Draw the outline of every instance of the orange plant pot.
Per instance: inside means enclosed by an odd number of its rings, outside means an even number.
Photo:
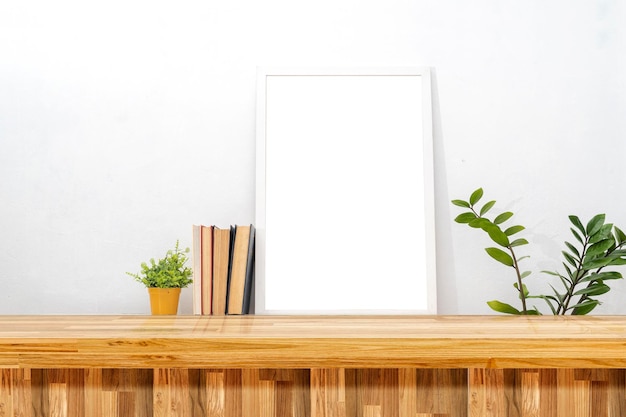
[[[181,289],[179,288],[147,288],[150,296],[151,313],[154,315],[176,315],[177,313]]]

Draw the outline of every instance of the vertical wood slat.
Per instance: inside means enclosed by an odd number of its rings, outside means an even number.
[[[32,417],[32,411],[31,369],[12,369],[13,396],[13,404],[14,414],[11,416],[20,417]]]
[[[48,400],[50,405],[50,417],[68,417],[68,412],[67,393],[66,384],[57,382],[50,383],[48,392],[49,394]]]
[[[169,370],[160,368],[154,370],[153,401],[153,409],[154,417],[169,417],[169,405],[170,401],[169,380]]]
[[[399,369],[398,372],[399,388],[398,386],[399,394],[399,417],[414,417],[417,413],[417,370],[413,369]]]
[[[556,383],[558,387],[557,394],[557,412],[556,417],[574,417],[576,412],[575,402],[576,398],[575,379],[574,377],[575,369],[561,369],[557,371],[557,376]]]
[[[626,415],[626,370],[622,369],[610,371],[607,376],[607,383],[608,417],[620,417]]]
[[[0,369],[0,415],[15,417],[82,416],[88,417],[147,416],[177,417],[198,416],[231,417],[245,415],[277,417],[384,416],[414,417],[419,416],[466,417],[499,415],[529,417],[622,417],[626,408],[626,370],[538,369],[339,369],[304,370],[243,369],[157,369],[153,370],[105,369]]]
[[[558,392],[557,388],[558,384],[557,373],[557,369],[539,369],[539,387],[538,385],[540,401],[539,406],[539,417],[555,417],[558,401]]]
[[[225,372],[206,372],[205,376],[206,386],[206,402],[201,409],[207,409],[206,416],[209,417],[225,417],[225,406],[226,402],[225,399],[226,395],[225,388]]]
[[[346,370],[341,368],[333,369],[311,369],[311,417],[346,417],[346,395],[345,376]]]
[[[14,412],[13,407],[13,395],[14,387],[12,379],[12,369],[0,369],[0,416],[13,416]]]
[[[523,372],[521,376],[521,417],[540,417],[540,399],[539,380],[540,376],[538,371],[529,371],[527,372]]]

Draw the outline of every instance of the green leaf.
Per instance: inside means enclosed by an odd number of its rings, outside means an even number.
[[[561,294],[550,284],[551,289],[552,289],[559,304],[562,304],[565,298],[565,294]]]
[[[612,263],[613,259],[608,257],[606,258],[598,258],[584,261],[582,267],[586,270],[590,270],[604,267]]]
[[[585,315],[592,311],[596,306],[600,304],[600,302],[596,300],[592,300],[590,299],[571,307],[572,311],[571,315]]]
[[[453,200],[451,201],[454,205],[465,208],[470,208],[471,206],[468,202],[461,200]]]
[[[470,197],[469,202],[472,206],[474,205],[482,198],[483,194],[483,189],[481,188],[479,188],[472,193]]]
[[[542,296],[532,297],[529,298],[540,298],[544,300],[547,303],[551,310],[553,315],[557,315],[557,313],[552,301],[557,301],[554,297],[550,296],[540,295]]]
[[[573,277],[573,273],[571,269],[570,269],[568,265],[563,262],[562,264],[568,275],[568,277],[572,278]]]
[[[492,240],[496,243],[503,247],[509,247],[509,240],[506,234],[497,226],[492,225],[484,229],[489,235]]]
[[[588,242],[591,244],[596,243],[602,240],[609,238],[614,241],[612,234],[613,225],[611,224],[604,224],[597,232],[592,235],[590,235],[589,240]]]
[[[584,241],[577,231],[572,228],[570,228],[570,230],[575,237],[580,243],[584,245],[585,244]]]
[[[485,249],[488,254],[494,259],[503,264],[507,266],[512,267],[514,264],[512,257],[508,254],[500,249],[492,247]]]
[[[621,244],[624,242],[626,242],[626,235],[622,230],[617,227],[614,227],[614,230],[616,238],[619,244]]]
[[[484,229],[486,226],[492,224],[489,220],[485,218],[480,218],[478,217],[468,223],[469,226],[475,228],[479,228]]]
[[[533,309],[530,309],[525,312],[527,313],[523,313],[521,314],[528,315],[533,315],[537,316],[542,315],[537,309],[535,306]]]
[[[613,259],[609,265],[615,266],[622,265],[626,265],[626,259],[625,259],[618,257],[611,257],[611,259]]]
[[[526,285],[524,284],[522,284],[523,292],[523,297],[526,298],[529,294],[529,292]],[[513,285],[515,289],[519,292],[520,292],[519,297],[521,300],[522,296],[522,295],[520,291],[519,290],[519,286],[517,282],[516,281]]]
[[[513,226],[506,229],[504,232],[507,236],[510,236],[521,231],[525,229],[525,227],[520,225],[516,225],[518,226]]]
[[[488,212],[494,205],[496,202],[497,201],[494,200],[490,201],[483,206],[480,211],[480,216],[482,216]]]
[[[562,253],[565,258],[571,265],[575,267],[577,266],[577,262],[576,261],[571,255],[564,251],[562,251]]]
[[[604,284],[600,283],[595,283],[575,292],[573,295],[580,295],[595,296],[600,295],[606,293],[610,291],[610,287]]]
[[[566,241],[565,244],[568,248],[576,257],[576,258],[580,258],[580,254],[576,247],[570,243]]]
[[[606,280],[610,280],[619,279],[623,278],[621,273],[616,271],[605,271],[597,273],[593,273],[583,278],[578,281],[579,283],[595,281],[602,280],[602,281]]]
[[[569,289],[572,284],[572,280],[568,279],[568,278],[561,275],[559,275],[559,279],[561,280],[563,287],[567,289],[568,287]]]
[[[467,212],[465,213],[460,214],[455,218],[455,222],[460,223],[468,223],[473,220],[476,219],[476,215],[471,212]]]
[[[513,214],[512,212],[505,212],[499,215],[494,219],[494,223],[496,224],[500,224],[504,222],[514,215]]]
[[[531,271],[525,271],[520,274],[521,279],[523,279],[530,275],[531,273]]]
[[[574,215],[570,215],[569,218],[572,224],[582,232],[583,235],[586,235],[586,232],[584,227],[582,223],[578,217]],[[575,235],[577,233],[572,230]]]
[[[512,306],[508,304],[495,300],[491,300],[493,301],[488,301],[487,303],[491,309],[497,312],[507,314],[513,314],[517,315],[521,314],[521,312]]]
[[[595,216],[588,222],[586,229],[587,236],[591,236],[598,232],[602,227],[605,221],[605,215],[603,214],[599,214]]]
[[[529,243],[526,239],[522,238],[518,239],[517,239],[510,243],[509,247],[515,247],[528,244]]]
[[[613,238],[609,239],[605,239],[593,244],[587,249],[586,256],[590,258],[603,254],[610,248],[615,244]]]

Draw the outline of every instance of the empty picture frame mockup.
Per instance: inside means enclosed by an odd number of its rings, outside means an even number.
[[[257,143],[255,313],[261,314],[436,314],[436,289],[434,215],[433,155],[430,72],[429,68],[289,69],[258,69],[257,100]]]

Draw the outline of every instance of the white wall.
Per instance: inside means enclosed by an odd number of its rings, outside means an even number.
[[[163,1],[128,0],[100,2],[24,0],[0,3],[0,314],[53,313],[147,313],[146,291],[123,272],[138,270],[140,262],[161,254],[178,239],[190,246],[192,223],[218,224],[247,223],[254,220],[254,121],[256,66],[432,66],[435,71],[435,111],[439,310],[443,314],[490,314],[485,301],[496,298],[514,303],[512,273],[483,254],[488,239],[451,222],[457,213],[448,200],[466,197],[475,187],[484,186],[487,196],[498,200],[497,210],[514,210],[518,222],[526,226],[529,241],[527,267],[536,272],[526,281],[533,291],[548,291],[540,270],[558,268],[563,240],[569,239],[567,215],[575,213],[586,219],[599,211],[626,229],[625,197],[621,194],[626,125],[626,6],[620,1],[555,0],[551,1],[325,0],[306,2],[289,0]],[[598,313],[625,313],[626,282],[617,282]],[[181,312],[190,313],[190,290],[185,290]]]

